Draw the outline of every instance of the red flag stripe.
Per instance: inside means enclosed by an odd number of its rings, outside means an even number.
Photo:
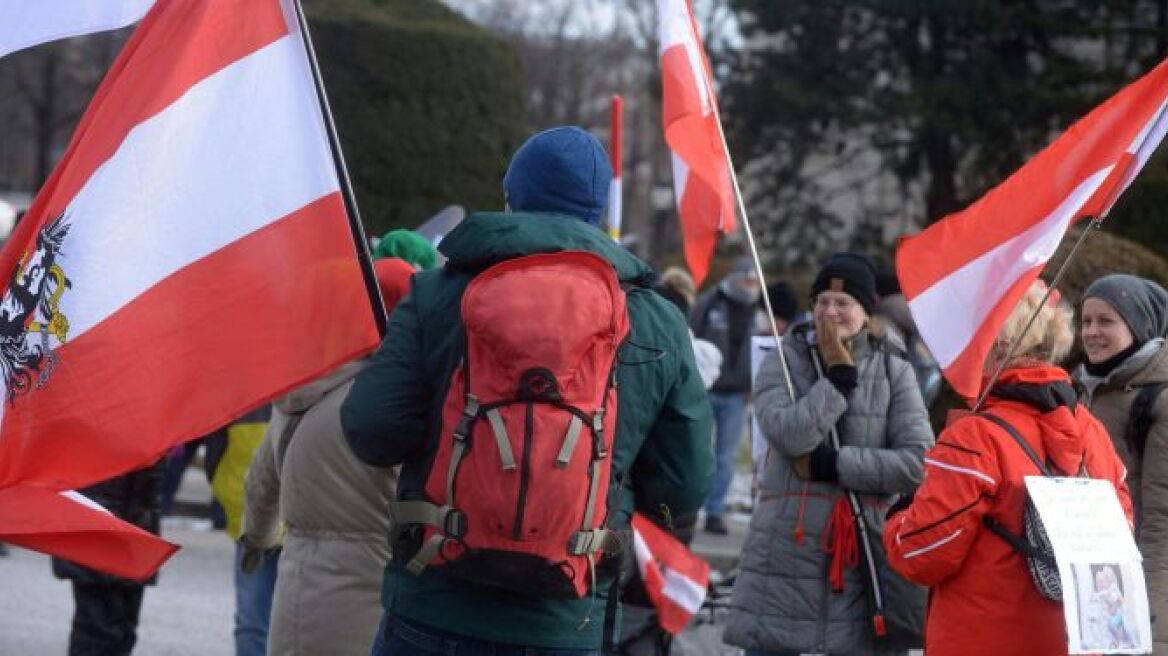
[[[658,0],[658,7],[663,93],[663,122],[666,141],[673,154],[674,192],[684,236],[687,265],[699,285],[706,277],[718,234],[733,232],[736,228],[734,188],[729,160],[718,120],[717,105],[710,72],[691,7],[686,0]]]
[[[27,485],[0,488],[0,540],[16,545],[62,557],[87,566],[99,567],[112,574],[133,579],[148,578],[178,548],[141,529],[117,519],[107,512],[90,507],[85,502],[69,498],[66,494]]]
[[[193,2],[186,0],[158,0],[157,4],[140,24],[95,94],[62,159],[39,194],[12,240],[24,244],[46,216],[55,216],[65,208],[98,167],[112,156],[133,128],[177,100],[192,86],[210,75],[287,34],[288,25],[278,3],[252,0],[216,0],[212,2]],[[6,248],[0,255],[0,275],[6,280],[20,255],[20,249]],[[248,23],[248,29],[223,29],[223,24]],[[116,99],[109,103],[111,92],[116,89]],[[123,75],[128,68],[133,70],[133,76]]]
[[[64,489],[81,487],[111,476],[110,462],[122,471],[151,463],[176,442],[175,435],[144,432],[143,427],[180,426],[187,433],[180,438],[188,440],[218,428],[256,405],[252,389],[272,389],[272,397],[298,386],[320,373],[321,361],[336,366],[361,354],[379,340],[347,225],[339,193],[334,193],[193,263],[165,279],[77,339],[55,350],[58,360],[48,385],[34,392],[36,403],[21,401],[6,407],[0,440],[0,488],[18,482]],[[274,276],[299,281],[275,294],[264,282]],[[105,386],[93,388],[94,371],[108,372]],[[306,333],[317,336],[312,350],[303,348]],[[105,440],[106,435],[133,435],[135,440]],[[189,383],[179,390],[168,384],[177,377]],[[245,321],[222,324],[223,318],[248,317]],[[217,354],[236,354],[229,362]],[[353,344],[366,344],[354,353]]]
[[[948,245],[944,252],[938,252],[931,239],[915,250],[910,239],[902,246],[912,263],[903,267],[900,280],[906,297],[912,298],[1002,243],[1022,234],[1034,224],[1034,217],[1047,217],[1065,200],[1065,188],[1077,185],[1081,180],[1067,180],[1092,162],[1114,162],[1115,154],[1138,148],[1144,161],[1151,152],[1144,152],[1141,141],[1164,102],[1164,90],[1168,83],[1168,60],[1148,74],[1100,106],[1065,132],[1057,142],[1040,153],[1003,183],[962,212],[945,218],[947,225],[936,224],[938,240],[945,239]],[[1012,193],[1015,189],[1026,189],[1026,194]]]
[[[675,46],[665,51],[662,58],[663,94],[666,139],[672,152],[687,164],[690,178],[697,177],[712,191],[716,191],[723,196],[719,205],[713,208],[717,214],[707,216],[714,228],[727,232],[735,230],[735,220],[732,183],[729,177],[729,166],[722,143],[716,115],[695,113],[695,109],[702,107],[704,95],[698,88],[699,82],[691,68],[691,60],[684,46]],[[714,102],[710,93],[709,102]]]

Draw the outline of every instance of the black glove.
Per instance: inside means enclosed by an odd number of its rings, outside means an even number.
[[[254,545],[246,534],[240,537],[239,542],[242,549],[240,569],[244,574],[250,574],[259,569],[264,559],[269,555],[279,551],[279,547],[267,549]]]
[[[838,457],[838,450],[822,442],[809,454],[808,459],[809,478],[814,481],[829,482],[838,482],[839,474],[837,465]]]
[[[856,366],[847,364],[838,364],[829,367],[826,374],[827,379],[835,386],[838,391],[846,397],[857,387],[858,381],[858,370]]]

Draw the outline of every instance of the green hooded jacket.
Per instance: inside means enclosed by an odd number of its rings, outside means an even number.
[[[633,508],[660,520],[697,511],[706,497],[712,475],[711,410],[695,364],[686,323],[678,309],[647,287],[653,271],[594,227],[573,217],[545,214],[481,213],[472,215],[444,239],[439,249],[449,258],[444,268],[415,274],[410,294],[394,310],[384,343],[358,377],[341,410],[345,435],[358,457],[370,464],[385,467],[402,465],[397,495],[403,499],[420,499],[438,441],[441,410],[449,379],[458,361],[461,338],[460,297],[474,275],[501,261],[531,254],[577,250],[594,252],[611,262],[626,289],[631,331],[618,356],[618,421],[609,494],[611,528],[626,528]],[[435,568],[414,577],[403,568],[407,554],[398,554],[387,567],[382,591],[383,603],[390,615],[438,630],[481,640],[546,649],[600,649],[608,586],[603,579],[596,585],[596,598],[558,599],[527,597],[452,581]]]

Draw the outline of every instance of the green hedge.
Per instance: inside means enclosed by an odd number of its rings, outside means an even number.
[[[511,154],[523,138],[524,88],[517,56],[512,48],[434,0],[307,0],[306,7],[316,48],[365,226],[374,235],[393,227],[414,227],[448,204],[456,203],[471,209],[502,209],[501,181]]]

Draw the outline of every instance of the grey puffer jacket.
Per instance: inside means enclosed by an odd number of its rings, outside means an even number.
[[[822,546],[822,536],[834,506],[845,488],[859,493],[874,544],[879,545],[887,506],[893,495],[914,491],[923,477],[923,454],[935,441],[911,366],[903,357],[900,343],[862,331],[849,344],[858,368],[858,385],[846,399],[827,378],[818,378],[807,340],[810,326],[801,323],[782,342],[798,400],[792,404],[776,352],[766,355],[755,382],[756,413],[769,448],[757,503],[747,537],[724,636],[725,642],[748,649],[856,655],[877,653],[861,569],[846,569],[844,591],[831,593],[828,578],[830,556]],[[837,425],[842,443],[838,459],[839,483],[805,482],[794,473],[789,460],[806,455],[829,438],[830,427]],[[798,529],[804,534],[800,542],[795,538]]]

